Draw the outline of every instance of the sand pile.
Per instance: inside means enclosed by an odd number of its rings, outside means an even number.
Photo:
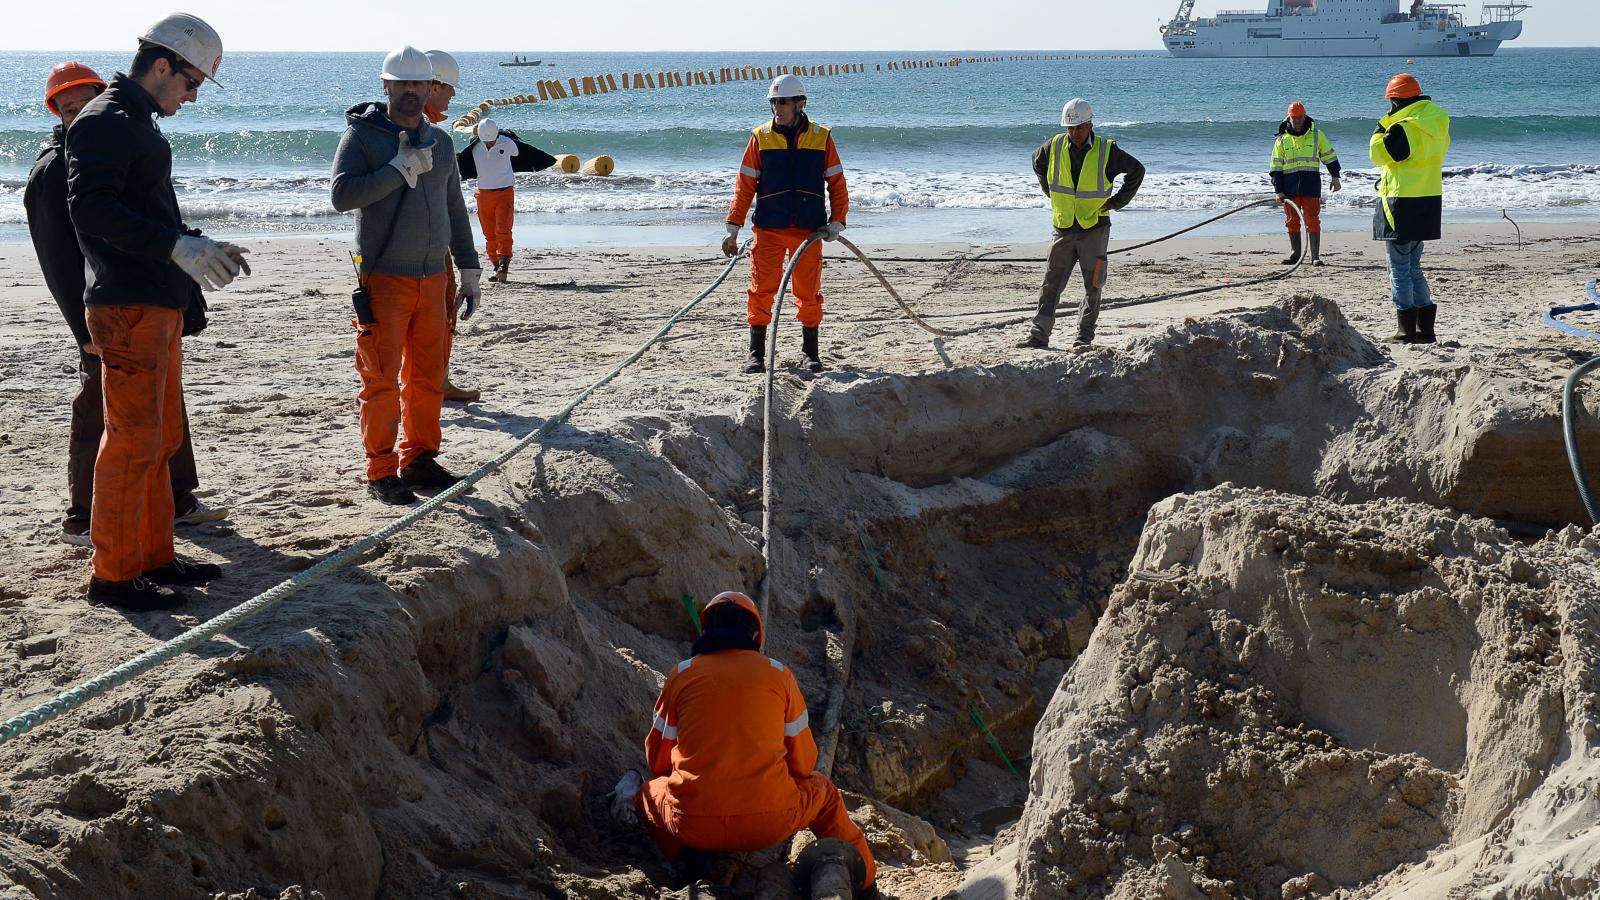
[[[955,878],[941,847],[985,842],[1019,812],[1025,792],[973,722],[980,714],[1013,761],[1037,755],[1025,841],[1028,885],[1129,884],[1136,894],[1173,853],[1196,883],[1331,884],[1370,879],[1439,845],[1476,838],[1506,819],[1560,746],[1564,668],[1554,649],[1560,612],[1514,594],[1536,617],[1520,624],[1500,593],[1457,615],[1455,585],[1423,564],[1451,548],[1477,566],[1477,544],[1525,555],[1484,522],[1455,525],[1437,542],[1422,522],[1456,520],[1398,502],[1372,506],[1369,525],[1343,525],[1331,503],[1305,501],[1304,526],[1278,528],[1317,573],[1337,562],[1339,596],[1417,595],[1403,615],[1377,601],[1332,603],[1347,618],[1314,629],[1271,600],[1272,572],[1249,568],[1253,608],[1226,606],[1241,625],[1188,676],[1188,636],[1225,623],[1166,602],[1183,639],[1154,655],[1149,674],[1122,688],[1121,623],[1135,600],[1185,583],[1133,578],[1106,604],[1131,568],[1163,573],[1199,552],[1160,524],[1205,502],[1162,498],[1230,482],[1351,502],[1403,494],[1485,515],[1559,524],[1578,515],[1560,452],[1559,421],[1536,387],[1479,366],[1402,367],[1355,331],[1331,301],[1305,295],[1257,311],[1174,324],[1122,347],[914,373],[851,371],[783,379],[770,651],[797,672],[817,723],[840,722],[835,777],[878,809],[863,814],[893,891],[919,897]],[[760,426],[753,381],[627,383],[629,410],[592,410],[453,509],[394,539],[366,562],[141,683],[0,749],[10,777],[0,801],[0,874],[39,896],[139,897],[151,883],[180,898],[321,891],[325,897],[656,897],[669,880],[645,836],[608,820],[603,795],[622,768],[639,764],[653,694],[694,633],[682,600],[756,582]],[[1181,763],[1258,802],[1253,823],[1389,815],[1400,838],[1328,831],[1264,860],[1205,832],[1205,784]],[[275,580],[349,534],[362,513],[320,512],[347,489],[339,484],[294,509],[292,535],[237,549]],[[1070,685],[1144,698],[1086,756],[1060,747],[1101,733],[1033,726],[1067,720],[1057,686],[1072,665]],[[42,636],[18,641],[16,681],[32,695],[129,654],[120,631],[59,670]],[[1493,638],[1519,647],[1517,689],[1499,702],[1474,657]],[[1217,566],[1201,596],[1223,598],[1228,553],[1243,561],[1257,534],[1228,531],[1200,556]],[[1368,685],[1360,657],[1326,659],[1347,632],[1388,655],[1389,681]],[[1303,792],[1272,803],[1283,756],[1307,760]],[[1137,735],[1155,714],[1184,724],[1148,759]],[[1410,721],[1352,709],[1395,699],[1420,684]],[[1333,840],[1346,867],[1306,863],[1293,847]],[[1315,689],[1334,677],[1357,683],[1325,710]],[[1276,688],[1252,688],[1257,666],[1294,690],[1294,714]],[[1072,801],[1080,781],[1103,774],[1092,808]],[[1398,621],[1410,643],[1383,645],[1375,635]],[[1406,527],[1417,537],[1393,553],[1384,537]],[[1271,634],[1251,616],[1269,610],[1287,620]],[[1148,779],[1164,811],[1139,805]],[[1137,631],[1135,674],[1153,637]]]
[[[1156,504],[1123,584],[1038,725],[1028,807],[1018,834],[1022,897],[1301,897],[1360,887],[1445,846],[1470,848],[1443,857],[1454,869],[1414,865],[1358,893],[1434,897],[1457,885],[1505,897],[1577,896],[1600,887],[1592,789],[1570,790],[1579,773],[1600,774],[1594,748],[1600,666],[1593,627],[1600,542],[1574,529],[1527,547],[1485,522],[1393,500],[1344,507],[1328,501],[1226,486]],[[1567,788],[1539,787],[1553,768]]]

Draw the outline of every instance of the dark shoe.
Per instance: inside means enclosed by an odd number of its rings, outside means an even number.
[[[1320,258],[1320,233],[1315,234],[1310,234],[1308,238],[1309,242],[1309,251],[1312,265],[1317,268],[1325,265]]]
[[[405,486],[412,488],[446,488],[458,483],[461,479],[445,470],[431,454],[420,457],[402,470],[399,477]]]
[[[1028,337],[1014,345],[1017,349],[1047,349],[1049,345],[1048,340],[1042,339],[1030,333]]]
[[[210,563],[198,563],[175,558],[171,563],[145,572],[142,577],[158,585],[171,586],[194,586],[203,585],[222,577],[222,570],[220,566]]]
[[[1388,339],[1389,343],[1411,344],[1417,342],[1418,334],[1418,310],[1413,308],[1397,309],[1398,331]]]
[[[749,333],[749,353],[746,365],[743,371],[747,374],[757,374],[766,371],[764,362],[766,350],[767,326],[750,326]]]
[[[1280,262],[1284,265],[1295,265],[1300,261],[1302,254],[1302,238],[1299,232],[1289,233],[1289,237],[1291,248],[1291,255]]]
[[[819,354],[819,327],[803,327],[802,346],[802,352],[806,359],[806,365],[810,372],[822,372],[824,367]]]
[[[92,547],[92,541],[90,536],[88,523],[73,521],[63,523],[60,539],[63,543],[81,547]]]
[[[369,481],[367,490],[369,495],[388,505],[409,505],[416,502],[416,496],[398,476],[389,476],[381,479]]]
[[[1430,305],[1416,309],[1417,317],[1417,335],[1414,343],[1432,344],[1436,342],[1435,323],[1437,307],[1434,303]]]
[[[126,581],[109,581],[92,577],[86,596],[89,602],[135,611],[173,610],[186,602],[184,595],[170,587],[162,586],[142,577]]]
[[[448,402],[474,402],[480,399],[481,393],[478,389],[464,389],[453,385],[447,375],[443,388],[443,399]]]

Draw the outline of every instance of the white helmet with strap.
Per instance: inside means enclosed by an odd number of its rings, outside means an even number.
[[[792,74],[783,74],[774,79],[769,88],[768,95],[769,101],[774,99],[802,97],[806,96],[805,88],[800,78]]]
[[[432,80],[440,82],[456,90],[460,90],[460,70],[458,62],[450,53],[440,50],[430,50],[425,53],[432,67]]]
[[[223,48],[219,34],[207,22],[189,13],[172,13],[159,20],[139,36],[139,41],[163,47],[173,52],[183,61],[204,73],[204,77],[221,87],[214,76],[220,64]]]
[[[1064,105],[1061,118],[1061,125],[1065,127],[1072,127],[1090,123],[1093,119],[1093,112],[1089,102],[1081,98],[1073,98]]]

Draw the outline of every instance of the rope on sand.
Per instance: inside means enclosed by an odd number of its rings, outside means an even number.
[[[118,687],[171,660],[228,629],[272,607],[306,587],[346,567],[383,542],[408,529],[471,490],[473,486],[564,423],[578,406],[633,364],[666,335],[668,331],[726,280],[739,259],[749,251],[748,243],[728,263],[713,282],[671,316],[650,338],[612,369],[575,396],[567,405],[507,450],[387,526],[328,557],[295,576],[160,645],[11,718],[0,724],[0,745],[32,729]]]
[[[1583,465],[1577,433],[1577,385],[1587,373],[1600,366],[1600,357],[1596,357],[1574,368],[1565,381],[1562,393],[1562,413],[1565,448],[1578,492],[1592,524],[1600,525],[1600,507]],[[1599,333],[1562,322],[1559,317],[1574,312],[1600,312],[1600,278],[1586,284],[1586,292],[1591,302],[1577,305],[1549,308],[1542,318],[1544,324],[1573,336],[1600,339]]]

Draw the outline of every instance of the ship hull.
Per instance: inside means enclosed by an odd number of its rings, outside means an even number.
[[[1316,58],[1339,57],[1486,57],[1495,55],[1502,43],[1520,36],[1523,24],[1519,21],[1469,25],[1443,31],[1419,30],[1411,23],[1376,26],[1373,34],[1338,36],[1321,36],[1304,21],[1224,21],[1195,28],[1192,33],[1166,35],[1164,42],[1171,55],[1178,58]],[[1278,36],[1259,36],[1277,30]]]

